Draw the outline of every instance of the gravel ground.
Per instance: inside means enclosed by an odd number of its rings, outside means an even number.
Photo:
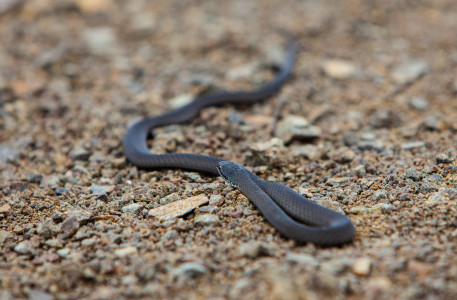
[[[24,1],[0,0],[0,299],[148,299],[153,298],[206,299],[457,299],[457,136],[457,2],[451,0],[423,1],[294,1],[278,0],[238,1],[170,1],[56,0]],[[208,108],[189,124],[158,129],[151,143],[152,152],[188,152],[215,155],[247,166],[262,178],[286,184],[319,203],[348,215],[358,230],[353,243],[340,247],[320,248],[311,244],[301,245],[280,236],[247,199],[221,179],[181,170],[139,170],[124,159],[121,142],[127,127],[144,116],[162,114],[200,94],[217,90],[253,89],[273,77],[273,67],[281,61],[285,45],[280,28],[296,34],[301,49],[293,77],[277,96],[255,105]]]

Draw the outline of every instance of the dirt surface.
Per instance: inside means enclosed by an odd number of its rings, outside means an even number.
[[[457,137],[457,1],[432,1],[178,1],[50,0],[30,1],[0,0],[0,299],[152,299],[457,299]],[[192,123],[155,130],[150,151],[205,153],[241,163],[264,179],[283,183],[323,205],[348,214],[358,231],[351,245],[327,248],[298,244],[279,235],[247,199],[221,179],[181,170],[139,170],[124,159],[121,140],[129,125],[143,117],[167,112],[198,94],[218,90],[253,89],[275,76],[272,67],[280,62],[286,45],[279,29],[291,31],[300,42],[300,51],[293,77],[277,96],[253,105],[207,108]]]

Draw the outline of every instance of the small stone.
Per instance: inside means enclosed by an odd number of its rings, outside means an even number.
[[[142,210],[143,206],[143,205],[136,203],[134,203],[123,207],[122,210],[123,213],[136,214],[137,214]]]
[[[378,109],[370,119],[369,121],[372,126],[376,128],[393,128],[398,126],[401,124],[401,120],[400,115],[396,112],[389,109]]]
[[[383,203],[379,203],[368,209],[368,212],[371,213],[380,213],[378,212],[385,213],[389,213],[393,210],[394,206],[390,204]]]
[[[56,251],[58,255],[64,258],[68,257],[69,253],[70,253],[70,249],[68,248],[62,248],[64,249],[60,249]]]
[[[4,213],[5,214],[10,212],[11,210],[11,206],[9,204],[5,204],[1,206],[0,207],[0,214]]]
[[[179,200],[179,195],[177,193],[173,193],[166,196],[167,197],[162,198],[159,200],[159,204],[164,205],[169,204],[175,201]]]
[[[188,104],[194,100],[195,96],[192,94],[181,94],[169,100],[169,104],[172,109],[176,109],[184,106]]]
[[[254,63],[248,63],[231,69],[226,73],[226,77],[231,80],[236,80],[244,78],[251,77],[254,73],[255,68],[256,70],[258,63],[256,62],[252,62]]]
[[[319,264],[317,260],[312,256],[307,254],[290,253],[286,253],[285,261],[290,263],[294,263],[311,267],[315,267]]]
[[[426,99],[419,97],[414,97],[410,102],[410,106],[415,109],[421,111],[427,110],[429,107],[429,103]]]
[[[424,147],[427,145],[422,141],[411,141],[413,142],[408,142],[401,144],[400,148],[403,150],[409,150]]]
[[[13,241],[13,235],[8,231],[4,230],[0,230],[0,246],[3,246],[12,241]]]
[[[154,217],[165,220],[169,220],[187,214],[196,208],[204,204],[208,203],[209,200],[207,196],[203,195],[199,195],[185,199],[176,201],[150,210],[148,214],[150,217]]]
[[[338,155],[336,155],[335,159],[337,162],[344,163],[348,163],[352,161],[355,157],[355,155],[354,151],[350,150],[347,150],[342,153]]]
[[[93,211],[89,211],[81,208],[79,207],[69,207],[65,213],[67,218],[68,219],[72,217],[75,217],[77,221],[81,224],[85,224],[90,221],[93,217]],[[57,211],[53,212],[57,214]]]
[[[384,200],[388,198],[388,195],[386,190],[378,190],[373,193],[372,198],[375,201],[379,201]]]
[[[412,196],[412,195],[408,193],[404,193],[400,195],[399,198],[400,201],[407,201],[411,200]]]
[[[274,254],[274,250],[275,250],[273,246],[270,246],[262,242],[254,241],[252,242],[248,242],[240,246],[239,251],[239,255],[243,257],[255,258],[261,256],[270,256]]]
[[[173,240],[175,240],[179,235],[177,231],[175,230],[170,230],[168,231],[163,235],[161,239],[164,241]]]
[[[249,115],[245,117],[243,121],[244,121],[245,124],[257,127],[266,126],[270,125],[275,123],[275,118],[271,116],[257,114],[255,115]]]
[[[436,163],[439,164],[447,164],[451,162],[450,158],[449,157],[449,156],[444,153],[439,153],[441,154],[436,155],[435,160],[436,158]]]
[[[330,77],[332,78],[339,79],[346,79],[351,77],[354,76],[357,70],[355,66],[350,62],[346,60],[338,59],[333,59],[327,61],[323,63],[322,68],[325,74]]]
[[[220,195],[211,195],[209,199],[209,205],[216,206],[217,206],[221,205],[223,201],[223,197]]]
[[[36,230],[37,234],[38,234],[45,239],[50,239],[53,235],[53,230],[55,227],[56,232],[57,234],[58,230],[56,227],[56,226],[51,225],[47,222],[41,222],[43,223],[38,223],[38,226]]]
[[[286,144],[290,142],[295,138],[317,138],[320,134],[320,129],[316,127],[310,127],[308,120],[300,116],[294,115],[289,115],[278,122],[275,132],[276,136],[283,140]]]
[[[108,158],[105,153],[101,152],[102,151],[98,151],[93,153],[92,153],[89,158],[90,163],[91,162],[98,163],[102,163],[107,161],[108,159]]]
[[[345,134],[343,140],[344,138],[344,145],[348,147],[353,146],[359,143],[359,137],[355,134],[350,132]]]
[[[110,193],[114,190],[115,186],[104,186],[96,185],[92,184],[90,188],[91,193],[96,196],[105,196],[105,195]]]
[[[172,277],[179,280],[180,281],[184,280],[187,278],[195,278],[200,276],[206,273],[207,269],[202,265],[198,263],[188,262],[190,263],[185,263],[178,267],[172,270],[171,273]]]
[[[367,207],[361,206],[357,206],[355,207],[354,207],[349,211],[353,214],[364,214],[370,211],[369,210]]]
[[[353,261],[352,259],[344,258],[338,259],[336,258],[321,264],[321,269],[326,272],[332,274],[340,274],[346,271],[352,265]]]
[[[137,253],[137,248],[133,246],[125,246],[127,247],[118,248],[114,250],[114,254],[118,257],[124,257],[132,255]]]
[[[425,62],[417,60],[408,60],[401,63],[395,67],[392,73],[392,77],[395,82],[399,84],[405,84],[413,81],[427,72],[429,66]]]
[[[15,7],[21,4],[21,2],[20,1],[12,0],[1,0],[0,3],[0,14],[2,14]],[[1,297],[1,293],[0,295]]]
[[[346,214],[345,213],[341,207],[340,203],[339,202],[327,199],[318,199],[320,200],[315,200],[316,203],[322,206],[327,208],[338,212],[342,214]]]
[[[112,27],[93,27],[86,29],[83,33],[83,39],[89,48],[96,54],[110,54],[116,47],[117,42],[116,39],[116,35]]]
[[[40,184],[43,178],[43,175],[39,173],[31,172],[29,172],[27,176],[27,180],[28,182],[33,183]]]
[[[284,156],[286,149],[282,140],[276,137],[264,142],[258,142],[250,145],[251,155],[249,158],[249,163],[253,165],[261,165],[278,166],[284,164]]]
[[[220,192],[224,189],[225,185],[225,184],[217,182],[213,182],[215,183],[209,183],[198,186],[198,190],[207,193]]]
[[[361,258],[358,258],[354,263],[352,266],[352,269],[353,273],[359,276],[365,276],[369,275],[371,267],[371,261],[369,258],[365,257]]]
[[[69,192],[69,190],[64,188],[58,187],[56,188],[55,189],[55,193],[58,195],[63,195],[67,192]]]
[[[431,194],[430,195],[427,200],[428,203],[432,203],[441,202],[449,199],[449,198],[448,194],[444,191],[439,191]]]
[[[360,165],[356,167],[352,170],[356,173],[357,176],[362,177],[365,175],[366,175],[366,169],[364,165]]]
[[[54,299],[53,296],[40,290],[36,289],[33,289],[29,291],[29,300],[52,300]]]
[[[79,9],[83,12],[90,13],[94,13],[103,12],[107,10],[113,5],[112,0],[77,0],[76,3]]]
[[[420,181],[421,179],[421,173],[416,170],[412,168],[408,169],[407,168],[405,176],[408,178],[412,179],[414,181]]]
[[[78,231],[79,227],[79,223],[76,216],[72,216],[62,223],[61,228],[62,233],[63,231],[63,238],[68,238],[72,236]]]
[[[19,150],[7,144],[0,144],[0,163],[6,163],[9,161],[14,161],[18,158],[19,154]]]
[[[371,142],[376,140],[376,134],[373,132],[364,132],[360,137],[361,140],[364,141],[369,141]]]
[[[69,157],[73,160],[79,160],[86,161],[90,157],[91,153],[85,149],[83,148],[75,148],[69,153]]]
[[[292,145],[294,146],[290,147],[290,151],[293,155],[300,156],[313,160],[318,159],[321,155],[320,151],[318,149],[315,145]]]
[[[388,291],[392,290],[392,283],[388,277],[384,276],[377,276],[379,277],[370,278],[367,284],[366,285],[365,292],[366,290],[366,295],[383,295],[387,294]]]
[[[54,239],[50,239],[46,240],[45,244],[51,247],[56,248],[61,248],[63,245],[62,240],[61,240],[57,238],[52,238]]]
[[[194,224],[201,225],[213,225],[218,223],[219,222],[219,218],[217,215],[211,214],[201,214],[203,215],[198,215],[194,220]]]
[[[424,119],[423,124],[425,128],[425,129],[430,130],[438,130],[440,127],[440,121],[437,117],[433,116],[429,116]]]
[[[53,217],[51,217],[54,222],[55,223],[59,223],[63,221],[64,220],[63,215],[60,211],[54,211],[53,215],[51,216]]]
[[[14,247],[14,251],[20,254],[25,255],[34,255],[36,254],[36,250],[31,241],[26,240],[19,243]]]

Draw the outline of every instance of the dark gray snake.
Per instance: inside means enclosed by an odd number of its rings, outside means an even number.
[[[269,222],[284,236],[303,242],[309,242],[326,246],[343,244],[351,241],[355,233],[355,229],[348,217],[318,205],[289,188],[281,184],[264,181],[246,169],[232,162],[225,161],[219,158],[203,155],[186,153],[154,154],[150,152],[146,143],[152,129],[167,125],[186,122],[198,115],[201,109],[208,106],[232,103],[252,103],[270,97],[280,89],[292,71],[297,50],[296,42],[291,40],[285,61],[275,78],[267,84],[254,91],[220,92],[197,98],[192,102],[178,109],[159,116],[150,117],[136,123],[126,133],[123,140],[124,151],[127,158],[132,164],[142,168],[177,168],[206,173],[214,175],[220,175],[233,186],[238,189],[255,204]]]

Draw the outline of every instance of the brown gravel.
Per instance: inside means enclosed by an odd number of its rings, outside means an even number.
[[[457,2],[451,0],[429,1],[291,1],[287,0],[237,1],[173,1],[54,0],[20,1],[0,0],[0,299],[157,299],[457,299],[457,79]],[[293,77],[279,95],[253,106],[208,108],[189,124],[158,129],[150,146],[153,152],[192,152],[218,156],[243,164],[265,179],[284,183],[321,204],[346,213],[357,227],[354,243],[341,247],[323,248],[295,243],[280,236],[244,196],[220,179],[181,170],[141,171],[124,160],[121,141],[127,127],[144,116],[160,114],[200,93],[223,89],[251,89],[272,78],[271,66],[280,61],[284,44],[277,28],[285,28],[297,36],[302,47]],[[173,218],[158,218],[153,215],[160,206],[196,196],[195,206]]]

